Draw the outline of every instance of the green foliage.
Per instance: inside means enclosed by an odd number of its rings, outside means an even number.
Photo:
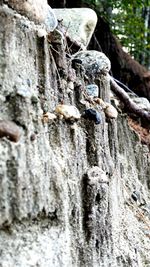
[[[150,67],[150,36],[150,21],[150,13],[149,9],[150,3],[149,5],[149,0],[85,0],[85,2],[91,5],[99,15],[105,18],[110,23],[113,33],[118,36],[120,40],[123,47],[137,60],[142,64],[148,67]]]

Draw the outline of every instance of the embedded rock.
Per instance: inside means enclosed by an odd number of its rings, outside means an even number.
[[[101,122],[101,116],[99,112],[94,109],[90,108],[85,110],[84,111],[82,115],[85,119],[88,119],[95,122],[95,124],[100,124]]]
[[[94,97],[98,97],[99,93],[99,89],[97,85],[95,84],[90,84],[86,86],[86,91],[88,95]]]
[[[37,32],[37,34],[39,38],[44,38],[42,37],[46,38],[47,34],[48,34],[46,30],[41,28],[42,29],[38,29]]]
[[[56,119],[57,117],[54,113],[46,112],[48,113],[43,114],[43,118],[42,119],[44,123],[49,123],[47,122],[52,121]]]
[[[106,176],[106,172],[105,172],[100,168],[97,166],[95,166],[91,168],[87,171],[87,179],[89,184],[94,184],[98,183],[96,184],[105,183],[109,183],[109,179],[107,174]]]
[[[108,118],[112,118],[116,119],[118,117],[118,113],[115,107],[109,103],[104,103],[106,104],[106,108],[104,110],[105,113]]]
[[[0,120],[0,138],[5,137],[11,141],[16,142],[18,142],[20,138],[21,134],[21,132],[19,128],[14,122],[6,120]]]
[[[82,64],[84,67],[88,76],[96,76],[104,74],[106,75],[110,70],[111,66],[110,60],[108,59],[104,53],[93,50],[86,50],[88,51],[83,51],[79,52],[74,55],[74,58],[77,59],[81,60]]]
[[[105,102],[101,99],[99,98],[95,98],[95,102],[100,105],[103,110],[104,110],[105,114],[108,118],[116,118],[118,117],[118,113],[116,108],[112,105],[109,103]]]
[[[62,24],[65,28],[65,35],[69,37],[72,41],[76,43],[84,49],[86,48],[89,43],[97,23],[97,16],[95,12],[91,9],[87,8],[74,8],[70,9],[66,8],[64,9],[54,9],[54,11],[58,20],[62,21]]]
[[[60,105],[57,105],[55,111],[58,115],[62,115],[64,118],[68,120],[68,119],[73,120],[73,119],[77,120],[80,119],[81,116],[79,110],[74,106],[62,104],[58,104]]]

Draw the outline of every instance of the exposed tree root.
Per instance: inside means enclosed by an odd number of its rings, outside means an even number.
[[[111,76],[110,75],[110,79],[111,87],[113,91],[119,98],[124,104],[125,109],[128,114],[131,113],[132,113],[138,116],[139,118],[144,119],[144,122],[150,123],[150,112],[146,111],[142,109],[139,109],[138,105],[133,102],[130,98],[128,94],[117,84]]]

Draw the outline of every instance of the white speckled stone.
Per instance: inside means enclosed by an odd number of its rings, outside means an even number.
[[[97,166],[93,166],[93,167],[89,169],[87,173],[90,184],[93,184],[97,182],[98,183],[108,183],[109,180],[107,175],[106,174],[102,169]]]
[[[88,51],[83,51],[79,52],[74,55],[74,58],[79,59],[82,61],[82,66],[85,68],[86,74],[89,77],[95,77],[99,76],[103,74],[105,75],[110,71],[111,65],[110,61],[106,56],[104,53],[93,50],[86,50]]]

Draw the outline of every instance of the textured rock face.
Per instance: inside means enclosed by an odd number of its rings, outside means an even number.
[[[62,119],[49,120],[47,123],[43,123],[43,115],[47,112],[53,113],[62,96],[66,105],[76,106],[81,113],[84,108],[79,101],[80,85],[84,86],[84,79],[70,67],[70,61],[66,59],[62,64],[68,68],[66,73],[58,73],[52,52],[46,40],[38,37],[34,25],[22,17],[16,17],[14,12],[0,6],[0,117],[4,120],[14,121],[23,133],[16,144],[5,137],[0,138],[0,266],[5,267],[29,267],[33,266],[48,267],[71,267],[88,266],[99,267],[150,266],[150,260],[149,250],[150,244],[150,217],[149,206],[150,172],[149,167],[150,161],[148,148],[141,145],[136,135],[129,129],[126,116],[120,114],[116,120],[112,119],[107,122],[103,111],[101,111],[102,123],[97,125],[93,122],[81,118],[77,123],[77,127],[73,129],[70,123]],[[109,101],[109,82],[106,75],[101,74],[100,78],[101,92],[104,101]],[[67,90],[71,78],[75,88],[71,91]],[[56,56],[66,58],[61,53]]]
[[[73,41],[78,44],[84,49],[87,47],[94,31],[97,21],[97,16],[95,12],[91,9],[87,8],[75,8],[71,9],[54,9],[56,16],[58,20],[62,20],[62,24],[66,27],[66,31],[65,35],[70,37],[72,41]]]
[[[52,31],[56,28],[57,24],[57,20],[55,15],[53,11],[49,5],[47,4],[47,0],[6,0],[2,1],[5,3],[5,2],[11,7],[21,14],[26,16],[30,19],[36,22],[40,23],[44,23],[46,26],[47,30],[51,32]]]
[[[97,51],[93,50],[89,50],[87,51],[82,51],[75,54],[75,57],[76,59],[80,59],[85,68],[88,75],[92,75],[97,76],[97,75],[106,74],[110,71],[111,65],[109,60],[105,55],[104,53]]]

